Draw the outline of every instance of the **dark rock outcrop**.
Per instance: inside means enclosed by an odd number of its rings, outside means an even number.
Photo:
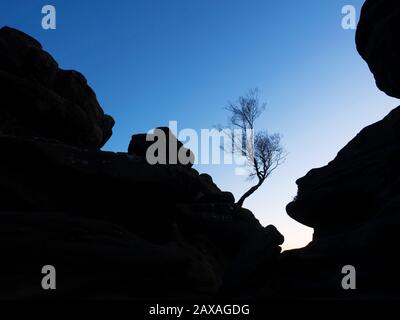
[[[336,158],[324,167],[312,170],[304,177],[298,180],[298,193],[296,199],[287,206],[287,212],[292,218],[314,229],[313,241],[304,248],[283,252],[275,266],[275,273],[264,293],[264,297],[301,298],[380,299],[400,299],[400,268],[398,231],[400,226],[400,108],[399,106],[382,120],[365,128],[339,152]],[[363,8],[357,34],[357,48],[368,64],[375,77],[378,87],[389,95],[400,98],[400,50],[398,38],[400,34],[400,2],[388,0],[367,0]],[[356,273],[356,290],[344,290],[341,284],[343,277],[342,268],[347,265],[355,266]]]
[[[400,44],[398,40],[398,36],[400,32],[400,2],[396,0],[367,0],[363,7],[357,31],[356,42],[359,53],[366,61],[375,77],[377,86],[388,95],[395,97],[400,98]]]
[[[255,262],[261,258],[272,262],[280,251],[281,235],[273,228],[264,229],[250,211],[237,208],[229,201],[223,202],[221,192],[195,170],[177,165],[149,165],[146,160],[126,154],[87,150],[44,140],[0,135],[0,147],[3,155],[0,159],[0,217],[1,225],[0,240],[3,260],[13,262],[1,266],[0,275],[6,276],[0,289],[0,298],[36,298],[47,297],[35,275],[40,265],[54,264],[60,273],[56,297],[123,298],[173,297],[177,298],[212,297],[219,295],[224,282],[226,272],[242,264],[238,260],[251,238],[265,239],[260,245],[260,255],[250,255]],[[254,293],[262,287],[263,283],[250,282],[242,287]],[[240,270],[244,278],[254,275],[253,270]],[[257,270],[261,275],[264,269],[260,265]],[[208,197],[214,201],[203,201]]]
[[[182,142],[180,142],[168,127],[159,127],[154,130],[154,133],[142,134],[136,134],[132,136],[128,149],[128,153],[145,158],[152,164],[152,162],[160,164],[177,164],[189,167],[193,166],[195,160],[194,155],[191,151],[183,146]],[[147,151],[152,156],[154,156],[155,160],[151,161],[147,158]],[[155,150],[148,150],[153,145]]]
[[[326,166],[321,168],[311,170],[306,176],[298,180],[298,193],[295,201],[289,204],[287,208],[288,214],[297,221],[314,228],[316,237],[338,233],[359,227],[376,215],[397,191],[397,184],[400,180],[400,106],[382,120],[365,128],[349,143],[338,153],[337,157]]]
[[[304,224],[314,228],[314,239],[306,248],[284,252],[278,260],[276,281],[277,291],[284,296],[294,297],[375,298],[400,298],[400,278],[398,271],[400,267],[398,233],[400,226],[400,106],[382,120],[364,129],[346,146],[338,154],[336,158],[325,167],[311,170],[306,176],[298,180],[298,194],[295,200],[287,206],[287,212],[291,217]],[[341,281],[344,276],[340,271],[344,265],[353,265],[357,271],[357,290],[344,291],[341,286]]]
[[[271,265],[277,258],[283,238],[274,227],[264,228],[249,210],[235,207],[232,193],[221,191],[209,176],[192,169],[191,165],[149,164],[145,156],[148,146],[142,136],[135,136],[127,153],[105,152],[98,150],[111,134],[112,119],[104,115],[84,77],[76,71],[61,71],[51,56],[42,50],[38,42],[25,34],[11,28],[2,28],[0,32],[0,89],[3,100],[0,110],[0,249],[3,262],[0,266],[0,299],[57,298],[139,299],[150,298],[206,298],[229,295],[225,288],[234,288],[236,297],[241,293],[236,283],[240,277],[247,280],[241,286],[250,297],[264,286],[262,281],[254,281],[254,277],[263,273],[264,264]],[[57,269],[57,290],[49,293],[41,288],[41,268],[49,263]],[[241,263],[245,259],[250,266],[243,268]]]
[[[97,100],[94,92],[88,85],[84,76],[77,71],[67,70],[62,70],[50,54],[43,50],[39,42],[22,32],[8,27],[2,27],[0,31],[0,90],[1,94],[0,115],[0,133],[31,137],[41,137],[58,141],[75,146],[91,148],[101,148],[111,136],[114,121],[110,116],[105,115]]]

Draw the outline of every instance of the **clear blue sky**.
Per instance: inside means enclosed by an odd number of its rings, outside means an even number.
[[[265,185],[246,204],[264,224],[274,224],[286,236],[285,249],[304,246],[310,239],[313,231],[288,218],[284,208],[296,193],[295,180],[312,168],[324,165],[363,127],[380,119],[399,103],[395,100],[387,97],[376,89],[373,79],[366,65],[357,54],[354,43],[355,31],[341,29],[341,6],[348,4],[355,5],[358,16],[363,0],[304,0],[224,0],[189,0],[47,1],[19,1],[1,0],[0,5],[0,24],[18,28],[36,37],[64,69],[76,69],[84,74],[95,91],[104,110],[116,119],[114,134],[104,150],[126,151],[132,133],[146,131],[154,127],[167,124],[169,120],[178,120],[178,128],[209,128],[226,120],[225,105],[251,88],[258,87],[268,107],[258,123],[259,127],[283,133],[283,144],[289,153],[286,163],[279,168]],[[198,171],[211,173],[219,186],[239,196],[250,185],[236,175],[230,166],[197,166]],[[57,29],[46,31],[41,28],[41,7],[46,4],[55,5],[57,12]]]

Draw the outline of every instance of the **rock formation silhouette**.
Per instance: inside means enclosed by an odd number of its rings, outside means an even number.
[[[371,71],[375,76],[377,87],[390,96],[400,98],[400,90],[399,86],[400,76],[400,45],[397,39],[400,27],[400,7],[398,1],[394,0],[367,0],[362,8],[361,17],[357,28],[356,43],[358,51],[363,58],[368,64]]]
[[[128,148],[128,153],[142,157],[146,157],[148,151],[154,151],[149,149],[154,143],[162,146],[162,148],[157,148],[154,153],[157,158],[157,163],[164,164],[177,164],[185,166],[192,167],[195,161],[194,155],[192,151],[186,148],[182,144],[168,127],[157,127],[153,133],[141,134],[134,134]],[[164,141],[158,141],[158,139],[164,139]],[[154,154],[150,152],[151,155]]]
[[[0,265],[0,299],[55,298],[190,298],[219,296],[222,286],[233,282],[227,273],[249,277],[254,270],[235,267],[246,253],[246,244],[250,245],[256,239],[263,239],[256,252],[265,256],[265,260],[275,259],[279,254],[283,238],[273,226],[264,228],[249,210],[235,208],[233,195],[218,188],[208,174],[200,174],[189,165],[149,165],[143,153],[147,147],[140,148],[140,144],[146,141],[133,139],[129,153],[105,152],[98,150],[110,136],[113,119],[104,114],[84,77],[78,72],[61,70],[51,56],[41,49],[41,45],[31,37],[15,29],[5,27],[0,30],[0,90],[3,102],[0,106],[0,249],[4,263]],[[50,294],[42,289],[40,282],[42,265],[53,264],[57,271],[57,290]],[[256,269],[261,274],[263,266],[259,264]],[[253,286],[249,279],[247,286]]]
[[[112,117],[105,115],[97,100],[94,92],[88,85],[84,76],[77,71],[60,69],[56,61],[47,52],[43,50],[41,44],[31,37],[15,29],[4,27],[0,29],[0,85],[2,96],[2,102],[0,110],[0,133],[31,137],[43,137],[79,147],[96,148],[102,147],[111,136],[114,123]]]
[[[220,190],[208,174],[200,174],[189,165],[149,165],[144,155],[148,147],[143,134],[133,136],[128,153],[105,152],[100,149],[111,135],[113,120],[103,112],[84,77],[79,72],[62,70],[37,41],[20,31],[5,27],[0,30],[0,89],[2,100],[0,107],[0,250],[3,263],[0,264],[0,299],[52,298],[136,299],[151,298],[209,298],[222,297],[271,299],[343,299],[400,298],[399,249],[397,234],[400,224],[400,106],[382,120],[365,128],[338,153],[337,157],[324,167],[312,170],[298,181],[298,196],[287,207],[288,214],[296,220],[315,229],[312,242],[306,247],[281,253],[282,236],[274,226],[263,227],[249,210],[235,206],[233,194]],[[398,46],[400,2],[387,0],[367,0],[363,8],[357,33],[357,48],[375,76],[378,87],[390,95],[400,98]],[[57,290],[50,294],[41,288],[39,271],[44,264],[53,264],[57,270]],[[357,271],[357,290],[345,290],[341,287],[342,269],[346,265],[353,265]]]
[[[382,120],[365,128],[339,152],[336,158],[324,167],[312,170],[305,176],[297,181],[298,191],[296,199],[287,206],[287,213],[294,219],[314,229],[313,241],[305,248],[284,252],[280,257],[276,269],[274,290],[271,285],[266,291],[266,295],[297,298],[384,299],[400,298],[400,267],[399,250],[400,246],[397,236],[400,222],[400,107],[396,107]],[[363,7],[356,37],[357,47],[361,55],[365,59],[374,75],[379,88],[391,96],[400,97],[399,46],[397,38],[400,34],[400,2],[388,0],[367,0]],[[341,286],[341,268],[346,265],[353,265],[357,271],[357,290],[344,290]]]

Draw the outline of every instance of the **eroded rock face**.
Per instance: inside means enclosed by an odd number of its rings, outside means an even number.
[[[300,295],[307,297],[362,298],[399,297],[400,277],[398,273],[400,266],[398,255],[400,248],[398,241],[398,231],[400,223],[400,106],[382,120],[365,128],[347,145],[339,152],[336,158],[325,167],[311,170],[306,176],[298,180],[298,197],[287,206],[287,212],[291,217],[304,224],[314,228],[314,239],[306,248],[284,252],[281,256],[277,268],[277,291],[286,297],[296,297]],[[358,271],[356,291],[344,291],[341,286],[341,269],[346,265],[353,265]]]
[[[397,196],[398,189],[397,185],[400,181],[400,106],[382,120],[365,128],[338,153],[337,157],[326,166],[321,168],[311,170],[306,176],[298,180],[298,194],[295,201],[287,205],[287,212],[294,219],[314,229],[317,236],[325,234],[329,235],[356,228],[368,221],[391,200],[392,196]]]
[[[62,70],[50,54],[43,50],[39,42],[22,32],[8,27],[2,27],[0,31],[0,91],[1,95],[0,112],[0,133],[24,136],[35,136],[59,141],[71,145],[90,148],[101,148],[111,136],[114,121],[110,116],[105,115],[97,100],[94,92],[88,85],[84,76],[77,71],[67,70]]]
[[[389,95],[395,97],[400,98],[400,44],[399,40],[400,32],[400,2],[396,0],[367,0],[364,5],[362,11],[357,31],[356,40],[357,48],[360,54],[368,64],[370,69],[375,76],[377,87]]]
[[[264,272],[264,266],[277,259],[283,238],[274,227],[263,228],[250,211],[236,207],[223,194],[208,175],[199,175],[196,170],[178,165],[149,165],[145,159],[125,153],[115,153],[84,149],[38,139],[0,135],[0,177],[0,248],[4,261],[13,261],[0,267],[0,276],[8,279],[1,279],[0,298],[46,298],[46,292],[32,280],[42,264],[54,263],[62,276],[58,277],[56,297],[93,298],[139,298],[160,297],[209,298],[222,294],[221,289],[233,279],[224,275],[231,269],[239,281]],[[263,282],[243,282],[241,288],[253,294],[263,286]],[[254,262],[255,268],[240,268],[242,256],[252,258],[247,260],[250,265]],[[248,243],[263,242],[254,248]],[[261,258],[264,263],[256,265]]]
[[[365,128],[339,152],[335,159],[324,167],[311,170],[307,175],[297,181],[298,193],[296,199],[287,206],[287,212],[292,218],[314,229],[313,241],[304,248],[284,252],[279,258],[275,268],[275,275],[264,292],[264,296],[288,298],[391,299],[400,299],[400,267],[398,233],[400,222],[400,107],[396,107],[383,119]],[[396,97],[400,97],[400,48],[398,38],[400,34],[400,2],[393,0],[367,0],[364,5],[357,32],[357,49],[367,62],[376,79],[377,86],[387,94]],[[354,266],[356,271],[356,290],[344,290],[342,286],[342,268],[347,265]]]

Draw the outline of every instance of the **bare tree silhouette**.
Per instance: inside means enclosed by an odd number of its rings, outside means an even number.
[[[259,101],[259,89],[252,89],[244,96],[240,96],[235,104],[230,102],[226,108],[230,115],[228,122],[229,132],[229,144],[222,145],[222,149],[227,152],[235,153],[246,158],[246,162],[245,166],[250,170],[248,176],[249,180],[257,179],[257,183],[244,193],[236,204],[242,208],[245,200],[255,192],[265,181],[275,169],[285,161],[286,153],[281,145],[281,135],[277,133],[270,135],[266,130],[255,132],[255,123],[265,109],[266,104]],[[241,134],[236,134],[239,129]]]

